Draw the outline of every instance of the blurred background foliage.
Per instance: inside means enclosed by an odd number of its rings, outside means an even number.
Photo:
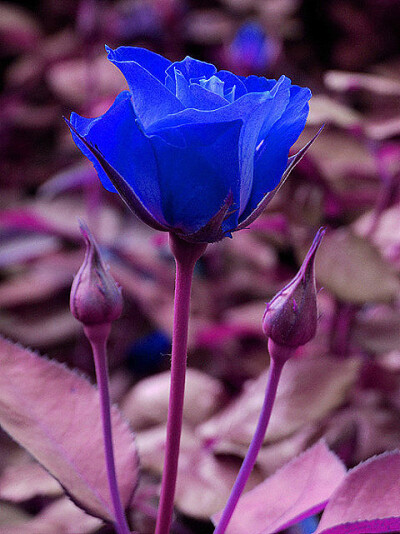
[[[255,74],[277,79],[282,74],[313,91],[308,125],[294,149],[302,147],[324,122],[325,130],[261,218],[249,229],[208,248],[197,268],[193,292],[185,445],[183,453],[201,463],[206,483],[221,481],[204,489],[194,465],[187,461],[176,502],[189,532],[207,532],[210,516],[222,506],[234,475],[249,442],[269,360],[260,324],[266,302],[293,276],[319,225],[329,228],[317,258],[320,316],[317,338],[300,350],[288,370],[274,418],[252,482],[257,483],[322,436],[350,467],[375,453],[400,446],[400,208],[399,201],[400,145],[400,3],[396,0],[339,0],[335,2],[311,0],[175,0],[71,1],[45,0],[33,2],[0,3],[0,334],[93,375],[91,354],[79,324],[69,315],[69,287],[84,255],[77,217],[85,219],[95,234],[113,274],[123,289],[126,310],[114,327],[109,347],[113,396],[135,429],[145,476],[133,513],[136,529],[151,533],[153,517],[142,503],[145,495],[153,495],[162,465],[162,435],[166,412],[168,370],[174,281],[174,267],[165,236],[150,231],[130,214],[117,196],[103,190],[91,165],[81,157],[62,118],[74,111],[93,117],[105,111],[125,86],[123,76],[107,61],[103,44],[144,46],[176,61],[188,54],[244,76]],[[0,497],[18,504],[8,512],[41,515],[55,494],[35,489],[19,495],[12,494],[22,455],[4,434],[0,436]],[[7,520],[0,512],[0,532]]]

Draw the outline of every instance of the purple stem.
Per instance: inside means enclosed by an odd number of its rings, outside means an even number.
[[[118,488],[115,465],[112,435],[112,428],[110,408],[109,382],[107,364],[107,357],[106,344],[111,327],[110,323],[101,325],[85,326],[84,331],[91,345],[94,358],[97,382],[100,398],[101,412],[103,431],[105,455],[109,488],[116,522],[115,527],[118,534],[130,534],[130,530],[127,524]]]
[[[184,241],[170,233],[170,246],[176,262],[176,274],[173,331],[171,365],[171,379],[167,426],[165,457],[161,487],[160,500],[158,511],[155,534],[168,534],[171,526],[177,474],[180,441],[182,425],[186,367],[189,312],[191,287],[194,267],[196,262],[206,249],[206,244],[195,244]]]
[[[262,408],[255,433],[252,440],[245,458],[243,462],[228,500],[223,511],[221,518],[213,534],[224,534],[230,520],[233,514],[239,499],[244,489],[255,463],[260,449],[263,443],[275,398],[279,381],[286,358],[279,358],[273,359],[271,354],[271,361],[266,391]],[[282,348],[285,352],[287,350]]]

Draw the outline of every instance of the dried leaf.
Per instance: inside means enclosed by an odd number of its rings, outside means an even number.
[[[376,75],[355,72],[333,71],[327,71],[324,76],[324,81],[329,89],[337,91],[346,91],[358,89],[362,89],[367,90],[379,95],[396,96],[400,96],[400,82],[396,80]]]
[[[400,315],[398,309],[385,305],[372,306],[361,311],[357,314],[353,332],[353,339],[365,350],[371,353],[378,354],[396,350],[400,347]]]
[[[288,527],[293,524],[322,510],[331,495],[343,480],[346,474],[345,467],[335,454],[328,449],[324,442],[320,441],[298,457],[294,459],[241,498],[237,506],[226,531],[227,534],[272,534]],[[217,524],[221,514],[217,514],[212,520]]]
[[[134,429],[140,429],[165,422],[167,418],[170,384],[170,372],[164,372],[140,381],[127,395],[121,408],[124,414]],[[225,395],[225,391],[221,382],[196,369],[188,368],[186,375],[185,398],[183,418],[186,423],[192,425],[196,425],[210,417],[218,410]]]
[[[43,315],[39,313],[32,319],[20,318],[12,314],[0,314],[0,332],[4,335],[27,345],[33,346],[37,348],[45,347],[56,344],[71,338],[76,337],[81,330],[81,325],[73,317],[68,309],[57,311],[48,311],[44,309],[47,315]]]
[[[208,519],[224,505],[228,498],[240,468],[241,464],[241,459],[230,456],[214,455],[207,446],[203,445],[198,442],[197,447],[180,457],[175,502],[178,509],[186,515],[200,519]],[[261,482],[262,476],[256,467],[250,477],[246,486],[247,491]]]
[[[378,251],[373,245],[344,228],[327,233],[319,250],[316,262],[316,273],[318,282],[342,301],[357,304],[364,304],[368,302],[388,302],[394,299],[399,289],[398,279],[388,263],[381,257]]]
[[[340,412],[329,421],[327,430],[324,434],[325,439],[337,451],[345,451],[347,456],[345,461],[353,465],[373,455],[392,449],[397,446],[400,440],[400,428],[397,411],[385,409],[379,406],[380,396],[373,404],[369,398],[369,405],[365,394],[357,395],[360,406],[350,407]]]
[[[41,35],[41,31],[39,26],[33,15],[29,11],[22,8],[11,3],[2,2],[0,5],[0,37],[2,44],[2,55],[6,50],[14,54],[33,50],[38,44]]]
[[[278,389],[277,396],[265,440],[271,442],[290,435],[303,427],[308,423],[320,420],[343,402],[348,390],[354,382],[358,374],[359,363],[356,359],[341,360],[322,356],[314,359],[292,359],[285,366]],[[243,393],[225,409],[220,412],[208,421],[199,426],[197,430],[204,439],[229,440],[235,443],[248,445],[252,438],[263,402],[267,380],[267,371],[256,380],[251,380],[246,383]]]
[[[58,239],[54,236],[42,235],[37,235],[31,236],[18,236],[0,244],[0,268],[10,267],[16,264],[22,264],[44,256],[47,256],[60,250],[61,245]]]
[[[18,465],[12,465],[5,469],[0,478],[0,499],[7,500],[13,502],[23,502],[39,495],[55,497],[62,494],[63,490],[59,483],[39,464],[35,462],[25,462]]]
[[[361,124],[362,120],[361,114],[325,95],[314,95],[310,102],[310,111],[308,119],[308,125],[319,126],[324,123],[328,124],[332,124],[338,127],[347,128],[353,127]]]
[[[126,88],[126,83],[122,76],[118,76],[113,67],[107,60],[104,54],[91,60],[90,69],[86,59],[69,59],[54,64],[46,73],[47,80],[54,93],[63,101],[74,106],[83,105],[86,97],[85,93],[82,89],[91,77],[96,76],[94,81],[96,92],[98,97],[105,97],[115,95]]]
[[[400,237],[398,231],[400,224],[400,205],[397,204],[385,210],[380,214],[379,219],[376,223],[371,240],[385,258],[394,261],[398,267],[398,261],[400,246]],[[367,213],[356,221],[353,225],[354,232],[365,240],[374,221],[375,213]]]
[[[3,308],[12,306],[25,305],[29,303],[45,300],[47,298],[52,298],[58,292],[70,286],[74,275],[79,267],[78,261],[72,270],[69,265],[65,265],[61,264],[52,266],[50,262],[43,262],[36,262],[35,266],[23,273],[19,273],[11,279],[8,279],[0,283],[0,307]]]
[[[0,527],[0,534],[89,534],[93,532],[97,532],[101,524],[100,520],[88,515],[73,504],[69,499],[65,497],[56,501],[47,507],[33,519],[27,522],[19,522],[14,525],[9,523]]]
[[[351,470],[332,496],[323,514],[318,528],[315,534],[358,534],[396,532],[400,530],[400,488],[399,484],[400,472],[400,452],[390,452],[370,459]]]
[[[370,139],[378,141],[382,141],[390,139],[398,136],[400,132],[400,115],[396,114],[396,116],[392,116],[389,118],[371,119],[369,121],[365,121],[364,126],[364,132],[366,136]]]
[[[54,199],[41,199],[34,202],[27,203],[26,207],[21,207],[17,209],[11,209],[0,213],[0,227],[10,229],[20,229],[31,232],[34,231],[62,237],[74,241],[81,242],[81,238],[79,230],[78,219],[85,218],[86,208],[83,202],[77,202],[76,198],[71,197],[69,198],[65,196]],[[118,233],[120,228],[120,219],[115,210],[105,207],[99,214],[99,220],[96,229],[96,235],[103,244],[114,243],[115,237]]]
[[[315,161],[319,169],[335,191],[341,191],[345,192],[349,191],[356,186],[359,191],[364,189],[370,184],[365,180],[373,177],[377,177],[376,164],[372,155],[358,138],[342,131],[334,129],[326,130],[318,139],[318,142],[313,144],[308,153],[311,160]],[[306,133],[310,138],[312,134],[307,128]],[[352,180],[353,176],[357,177],[356,184]],[[362,176],[363,180],[358,179]]]
[[[185,30],[188,38],[193,42],[205,45],[213,45],[220,44],[228,39],[232,34],[232,21],[222,10],[216,9],[209,9],[207,10],[194,10],[186,16],[184,23]]]
[[[5,340],[0,338],[0,425],[53,475],[80,506],[88,512],[107,521],[114,521],[113,509],[109,493],[105,464],[98,392],[86,379],[56,362],[50,361]],[[137,482],[137,456],[132,434],[126,423],[122,421],[118,411],[113,409],[113,429],[118,478],[122,501],[124,506],[128,505]]]
[[[166,436],[166,425],[163,424],[144,431],[137,432],[136,437],[136,442],[139,454],[141,467],[161,476],[163,471]],[[180,445],[180,458],[188,454],[191,455],[193,450],[197,450],[198,444],[198,439],[192,430],[183,424]]]
[[[230,453],[214,455],[208,443],[201,441],[190,427],[184,425],[182,432],[178,471],[177,488],[175,500],[179,510],[189,516],[201,519],[208,519],[222,507],[226,501],[236,478],[241,464],[241,459]],[[161,476],[163,469],[166,435],[166,428],[164,424],[144,431],[137,433],[137,444],[142,467]],[[259,469],[255,469],[249,482],[249,488],[253,487],[261,481],[262,477]]]

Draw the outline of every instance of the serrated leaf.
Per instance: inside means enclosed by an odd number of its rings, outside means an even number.
[[[58,363],[39,356],[0,337],[0,425],[56,478],[75,502],[87,512],[107,521],[114,521],[113,509],[108,487],[104,455],[98,391],[88,380]],[[118,481],[123,505],[128,506],[137,483],[138,471],[138,461],[133,436],[128,426],[122,419],[115,407],[112,412],[113,432]]]
[[[321,441],[287,464],[270,477],[241,497],[226,531],[226,534],[272,534],[284,529],[318,512],[323,509],[331,494],[335,491],[346,475],[346,470],[343,464],[334,453],[330,451],[324,442]],[[221,514],[217,514],[212,520],[217,524]]]
[[[351,470],[332,496],[324,512],[317,530],[315,534],[373,534],[391,532],[398,532],[400,528],[400,452],[385,453],[370,459]]]

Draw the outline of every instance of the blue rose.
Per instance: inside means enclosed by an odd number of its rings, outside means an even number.
[[[300,157],[288,158],[289,150],[305,126],[311,90],[292,85],[290,80],[283,75],[278,81],[255,76],[244,78],[225,71],[217,71],[215,66],[189,57],[174,63],[157,54],[141,48],[121,47],[115,50],[107,48],[109,60],[121,70],[129,85],[129,90],[119,94],[110,109],[97,119],[85,118],[73,113],[69,123],[77,146],[93,163],[105,188],[119,193],[137,216],[154,228],[171,232],[188,241],[197,242],[212,242],[245,227],[259,215],[274,194],[274,190]]]

